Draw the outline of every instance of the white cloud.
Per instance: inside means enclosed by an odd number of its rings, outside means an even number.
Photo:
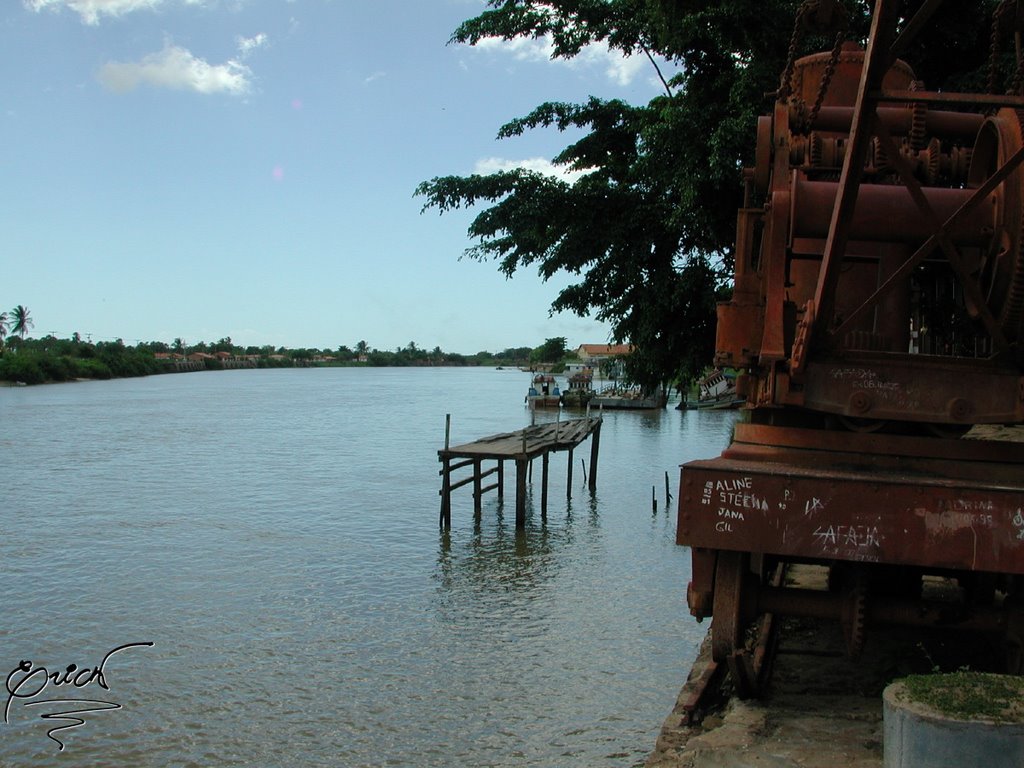
[[[558,178],[570,183],[584,175],[587,171],[572,171],[564,166],[554,164],[546,158],[538,157],[520,160],[512,160],[494,157],[488,157],[477,161],[474,168],[474,174],[489,175],[501,171],[509,171],[519,168]]]
[[[244,58],[254,51],[266,45],[269,37],[264,33],[258,33],[252,37],[246,38],[241,36],[237,39],[240,56]]]
[[[626,56],[618,52],[610,50],[605,42],[586,46],[578,57],[570,61],[570,65],[588,66],[603,67],[608,79],[622,86],[628,86],[643,71],[651,66],[649,60],[643,55],[636,55]]]
[[[541,39],[516,38],[509,40],[493,37],[487,37],[479,40],[473,47],[478,50],[491,53],[510,54],[515,60],[522,61],[537,62],[550,60],[554,50],[553,41],[549,36]]]
[[[166,2],[166,0],[23,0],[23,5],[30,10],[37,12],[47,9],[56,11],[65,7],[77,13],[85,24],[94,25],[98,24],[102,15],[116,17],[139,10],[154,9]],[[205,0],[183,0],[188,5],[203,5]]]
[[[548,62],[578,70],[582,69],[603,68],[605,76],[613,82],[621,86],[629,86],[642,70],[650,66],[649,62],[644,55],[627,56],[618,51],[611,50],[605,42],[594,43],[584,47],[578,55],[571,59],[553,59],[554,45],[550,36],[539,39],[516,38],[509,41],[498,38],[484,38],[477,42],[474,48],[484,52],[509,55],[517,61],[530,62]]]
[[[162,51],[148,55],[138,62],[109,62],[100,69],[97,78],[102,84],[113,91],[122,92],[130,91],[141,85],[178,90],[189,90],[206,94],[224,92],[232,94],[245,94],[250,88],[250,70],[238,61],[230,60],[224,64],[214,65],[194,56],[186,49],[168,44]]]

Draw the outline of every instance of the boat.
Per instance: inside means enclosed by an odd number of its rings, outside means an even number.
[[[592,372],[588,368],[572,375],[568,379],[568,387],[562,394],[562,402],[564,406],[569,407],[584,408],[594,396],[592,385]]]
[[[526,403],[531,409],[544,408],[558,408],[561,404],[561,393],[557,383],[555,377],[549,374],[539,373],[533,379],[526,398]]]
[[[590,402],[591,407],[624,410],[648,410],[665,408],[667,401],[667,393],[663,388],[651,393],[645,393],[638,389],[627,387],[622,388],[612,387],[597,394]]]
[[[703,409],[731,409],[740,407],[746,400],[736,394],[735,374],[719,369],[715,369],[701,380],[698,385],[698,398],[694,400],[685,400],[681,405],[686,409],[698,410]]]

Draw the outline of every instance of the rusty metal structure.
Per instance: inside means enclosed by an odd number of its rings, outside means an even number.
[[[713,658],[728,667],[741,693],[757,693],[756,662],[747,641],[754,619],[773,614],[831,617],[842,623],[851,655],[859,653],[870,625],[892,623],[978,630],[1001,638],[1010,671],[1024,672],[1024,444],[958,438],[974,424],[1024,423],[1024,104],[1017,76],[1010,94],[930,92],[899,56],[940,2],[927,0],[914,18],[902,19],[897,0],[876,0],[866,50],[844,41],[844,14],[838,1],[805,2],[796,27],[836,32],[835,49],[788,62],[772,113],[757,121],[756,165],[745,171],[746,205],[738,212],[734,296],[719,306],[716,365],[739,369],[738,389],[748,402],[730,446],[716,459],[689,462],[682,467],[676,540],[693,552],[688,604],[697,619],[712,616]],[[771,577],[781,563],[813,562],[829,566],[829,590],[794,589]],[[1018,53],[1024,12],[1018,1],[999,5],[992,42],[1016,35]],[[929,573],[951,577],[959,587],[952,601],[929,602],[921,596],[921,578]]]

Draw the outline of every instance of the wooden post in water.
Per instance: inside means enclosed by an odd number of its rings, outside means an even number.
[[[451,513],[451,491],[450,468],[450,459],[443,459],[442,476],[442,481],[441,504],[439,519],[439,526],[442,528],[450,527]]]
[[[573,448],[568,448],[567,475],[567,499],[571,499],[572,493],[573,465]]]
[[[541,498],[541,507],[542,517],[546,519],[548,490],[549,470],[549,453],[545,452],[542,458],[542,475]]]
[[[450,468],[450,459],[445,457],[443,461],[442,472],[442,490],[441,507],[439,517],[439,526],[443,528],[450,528],[451,514],[451,491]],[[445,452],[450,448],[450,426],[451,418],[450,414],[446,414],[445,429],[445,442],[444,446]]]
[[[601,422],[599,421],[591,436],[590,476],[589,477],[589,489],[592,493],[596,491],[599,444],[600,440]]]
[[[526,496],[526,483],[527,459],[516,459],[516,528],[525,528]]]
[[[500,459],[498,461],[497,497],[501,502],[503,499],[504,473],[504,460]]]
[[[474,505],[474,513],[478,514],[481,512],[482,504],[481,466],[481,461],[477,458],[473,463],[473,483]]]

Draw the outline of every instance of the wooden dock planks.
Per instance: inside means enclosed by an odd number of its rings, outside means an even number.
[[[479,512],[482,492],[497,488],[500,497],[502,493],[503,461],[516,461],[516,528],[525,527],[526,480],[529,462],[538,457],[544,458],[544,479],[542,491],[542,512],[547,510],[547,467],[549,454],[560,451],[568,451],[569,494],[571,494],[572,460],[573,449],[592,436],[589,486],[592,491],[596,488],[597,466],[601,417],[586,418],[535,425],[516,431],[494,435],[456,446],[447,446],[437,452],[443,466],[440,472],[442,478],[440,523],[441,527],[450,527],[451,504],[450,499],[451,491],[470,482],[474,484],[474,509]],[[451,472],[466,466],[473,466],[473,476],[454,483],[451,479]],[[481,487],[480,480],[496,471],[498,475],[498,482],[486,488]],[[484,471],[481,465],[484,460],[498,461],[498,467]]]

